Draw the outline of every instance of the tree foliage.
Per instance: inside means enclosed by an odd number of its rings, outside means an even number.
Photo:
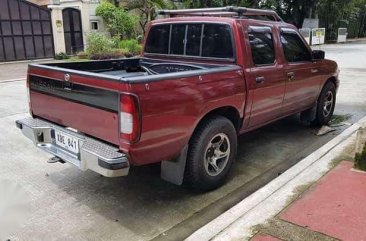
[[[366,36],[366,0],[183,0],[181,4],[171,0],[122,0],[120,5],[121,7],[115,7],[112,3],[104,2],[97,8],[97,15],[102,16],[105,21],[110,32],[114,35],[122,37],[127,37],[136,36],[134,24],[139,23],[139,28],[144,34],[148,23],[156,18],[157,9],[190,8],[219,7],[234,5],[233,6],[249,7],[275,10],[285,21],[291,23],[300,28],[302,27],[305,18],[318,18],[320,21],[320,27],[325,27],[327,32],[326,39],[335,39],[337,34],[338,27],[348,27],[349,37],[361,37]],[[131,14],[132,12],[138,15]]]
[[[108,30],[112,36],[115,36],[121,39],[127,37],[127,38],[133,36],[135,30],[135,26],[138,20],[138,18],[124,9],[116,6],[111,3],[107,1],[102,1],[102,3],[97,7],[96,11],[96,15],[102,17],[106,25]]]
[[[127,0],[126,2],[125,0],[126,6],[126,8],[130,10],[138,10],[141,14],[139,21],[140,26],[143,32],[144,34],[148,23],[156,18],[156,10],[159,9],[166,9],[175,8],[175,4],[172,1],[168,0]]]
[[[291,23],[300,28],[303,24],[305,18],[319,18],[321,27],[325,27],[327,31],[327,39],[335,39],[339,27],[348,27],[350,37],[362,37],[366,35],[366,0],[184,0],[183,3],[186,8],[216,7],[233,5],[238,6],[251,7],[276,10],[285,21]]]

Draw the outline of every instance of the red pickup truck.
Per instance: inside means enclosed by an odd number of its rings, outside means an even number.
[[[163,179],[178,185],[186,183],[193,188],[208,190],[222,185],[235,160],[237,151],[237,136],[287,116],[300,113],[302,119],[320,125],[328,123],[334,111],[337,89],[339,85],[337,63],[324,59],[324,52],[311,50],[294,26],[283,22],[276,12],[234,7],[223,8],[161,11],[168,17],[151,22],[145,41],[144,50],[140,57],[88,62],[41,64],[29,64],[27,84],[31,117],[16,121],[17,127],[40,148],[54,155],[50,162],[69,162],[84,170],[90,169],[107,177],[126,176],[131,165],[143,165],[161,162],[161,175]]]

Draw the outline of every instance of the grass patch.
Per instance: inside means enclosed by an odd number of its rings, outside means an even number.
[[[361,153],[356,153],[355,156],[354,168],[359,170],[366,171],[366,144],[365,144]]]
[[[81,59],[76,56],[72,56],[74,57],[69,57],[71,58],[64,60],[67,62],[87,62],[92,60],[88,59]]]
[[[310,182],[296,187],[293,191],[292,195],[287,198],[285,206],[287,207],[288,206],[296,200],[307,190],[315,183],[319,180],[315,180],[317,181]]]
[[[329,125],[335,125],[340,124],[350,119],[352,116],[351,114],[348,114],[344,115],[333,115],[332,119],[330,120]]]
[[[339,156],[332,160],[328,165],[329,170],[330,170],[336,167],[340,162],[345,161],[354,161],[354,156],[353,156],[350,154],[343,154]]]

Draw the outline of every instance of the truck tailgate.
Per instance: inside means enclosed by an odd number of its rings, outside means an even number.
[[[31,109],[34,116],[40,117],[66,127],[70,127],[78,131],[117,145],[119,144],[119,93],[115,90],[110,90],[96,86],[83,84],[72,81],[66,81],[62,79],[55,79],[49,76],[34,75],[30,72],[28,77],[31,105]]]

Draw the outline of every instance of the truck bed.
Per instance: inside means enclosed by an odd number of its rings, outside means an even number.
[[[233,82],[233,79],[242,78],[237,72],[241,68],[234,64],[225,65],[213,64],[208,65],[156,60],[141,58],[131,58],[129,59],[121,59],[100,61],[42,64],[30,64],[28,74],[28,82],[30,95],[31,110],[33,117],[43,119],[65,127],[73,128],[85,134],[113,144],[122,146],[119,133],[119,116],[121,96],[128,94],[137,97],[141,111],[142,133],[149,133],[145,129],[150,123],[154,124],[158,116],[170,119],[172,125],[182,126],[179,120],[176,124],[174,119],[188,110],[178,108],[177,103],[186,103],[188,109],[189,103],[195,104],[199,107],[194,111],[200,111],[202,103],[196,104],[204,99],[198,85],[210,82],[218,82],[230,91],[225,95],[235,99],[235,94],[238,90],[236,86],[242,82]],[[139,141],[142,146],[146,136],[142,135]],[[149,156],[145,157],[139,159],[149,161]],[[213,98],[215,94],[210,92],[209,96]],[[166,133],[171,131],[171,126]],[[221,76],[225,76],[224,82]],[[170,102],[173,98],[176,102]]]
[[[228,65],[212,64],[211,65],[203,64],[190,64],[179,62],[155,60],[144,58],[127,58],[125,59],[106,60],[96,61],[65,63],[55,63],[40,65],[41,66],[48,67],[55,70],[61,70],[83,74],[96,74],[100,77],[111,77],[114,79],[119,79],[122,81],[134,82],[132,81],[148,81],[160,79],[163,74],[167,78],[179,78],[183,76],[191,77],[191,76],[219,71],[223,71],[227,69]],[[229,65],[232,69],[234,65]],[[39,66],[38,64],[33,66]]]

